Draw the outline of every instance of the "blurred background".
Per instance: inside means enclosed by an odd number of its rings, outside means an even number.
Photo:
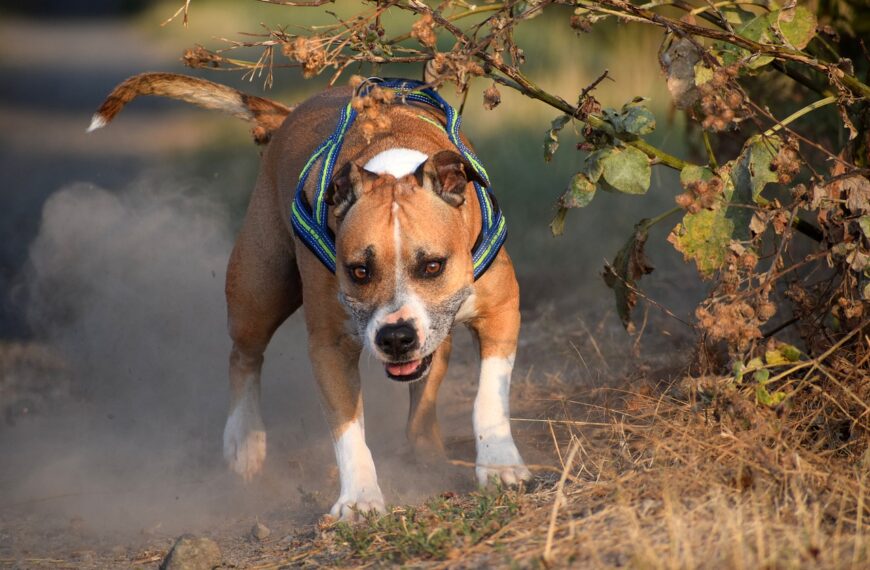
[[[3,122],[0,163],[5,179],[0,227],[0,291],[4,298],[0,335],[25,335],[30,332],[17,306],[8,302],[8,293],[25,260],[27,247],[35,236],[44,199],[65,184],[82,181],[112,189],[127,184],[144,172],[157,169],[178,180],[196,180],[196,190],[225,205],[233,230],[242,217],[258,165],[258,154],[243,123],[172,101],[144,98],[129,106],[109,129],[88,136],[83,132],[92,113],[113,86],[131,74],[153,70],[189,73],[287,102],[297,102],[324,86],[328,76],[303,81],[297,69],[278,69],[273,89],[266,91],[262,76],[243,81],[240,72],[186,70],[179,59],[184,49],[198,43],[214,49],[223,45],[219,38],[238,38],[241,32],[256,32],[261,22],[292,26],[331,22],[331,18],[318,9],[283,8],[253,1],[195,0],[191,5],[190,24],[185,30],[179,18],[164,27],[160,26],[182,3],[174,1],[49,1],[26,3],[1,1],[0,65],[6,79],[0,83],[0,116]],[[490,171],[510,224],[509,246],[528,294],[523,297],[526,307],[544,297],[564,300],[580,307],[604,301],[609,296],[599,276],[604,259],[612,259],[639,218],[654,215],[671,207],[676,190],[674,173],[655,168],[652,190],[645,197],[598,195],[589,209],[569,213],[566,235],[552,239],[547,226],[554,212],[553,204],[582,160],[569,126],[565,129],[560,150],[551,164],[543,163],[542,142],[550,121],[559,113],[502,87],[503,104],[493,111],[483,110],[481,92],[489,85],[481,79],[474,85],[465,108],[464,127]],[[635,96],[647,96],[660,124],[650,141],[678,156],[688,155],[681,116],[671,114],[669,97],[655,59],[661,36],[655,29],[611,23],[579,36],[569,27],[567,15],[555,10],[520,28],[518,43],[526,49],[528,74],[543,87],[569,100],[607,68],[614,81],[606,81],[594,92],[604,106],[618,107]],[[667,274],[679,256],[656,246],[669,229],[664,223],[649,240],[655,265]],[[654,274],[646,283],[651,292],[665,294],[681,282],[657,282]],[[419,77],[421,70],[410,66],[379,70],[384,75]],[[357,4],[340,2],[333,7],[339,15],[350,13]],[[457,104],[455,93],[447,85],[444,95]]]
[[[333,21],[320,9],[284,8],[254,1],[193,0],[187,29],[178,20],[161,27],[183,2],[84,0],[21,2],[2,0],[0,8],[0,324],[0,505],[33,515],[81,517],[96,529],[154,526],[171,506],[188,516],[232,509],[252,498],[226,479],[219,452],[226,399],[227,339],[223,295],[224,266],[257,174],[259,155],[245,123],[170,100],[138,98],[108,128],[85,135],[92,114],[117,82],[142,71],[173,71],[199,76],[292,104],[323,88],[328,78],[303,79],[296,69],[277,69],[272,89],[265,91],[263,76],[244,81],[240,73],[184,69],[179,57],[196,43],[214,49],[265,22],[292,27]],[[582,160],[571,125],[563,130],[561,147],[550,164],[543,161],[543,137],[557,111],[501,87],[502,105],[484,111],[481,93],[490,84],[480,79],[472,88],[464,113],[464,128],[487,168],[509,223],[508,246],[520,277],[525,323],[517,376],[592,385],[614,371],[631,367],[630,344],[612,308],[612,296],[600,276],[605,259],[612,260],[639,219],[667,211],[680,191],[675,173],[654,167],[652,188],[645,197],[599,193],[589,208],[569,212],[564,236],[553,239],[548,226],[558,198]],[[649,141],[677,156],[689,157],[688,143],[680,114],[674,114],[655,56],[662,36],[652,28],[611,23],[579,36],[568,25],[569,12],[552,11],[520,28],[516,42],[526,50],[528,75],[545,89],[571,101],[607,68],[612,78],[594,92],[604,107],[619,107],[635,96],[646,96],[659,124]],[[280,332],[268,351],[264,373],[265,412],[275,475],[255,493],[254,511],[296,491],[285,475],[316,456],[329,466],[331,451],[308,367],[302,322],[297,314]],[[647,251],[656,271],[641,283],[650,296],[682,316],[702,297],[702,287],[664,238],[677,219],[653,229]],[[404,388],[384,382],[382,371],[368,365],[367,408],[376,455],[403,439]],[[461,405],[447,434],[470,434],[469,404],[476,380],[467,348],[451,372]],[[659,318],[654,335],[679,335],[684,324]],[[388,480],[392,500],[407,498],[413,485]],[[421,77],[419,68],[378,69],[379,75]],[[347,15],[359,4],[339,1],[328,8]],[[326,466],[293,480],[324,479]],[[668,344],[654,341],[647,353],[667,351]],[[443,94],[456,105],[458,97],[448,85]],[[0,531],[0,556],[11,539]]]

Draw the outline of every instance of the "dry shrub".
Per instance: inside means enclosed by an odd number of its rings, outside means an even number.
[[[587,567],[772,568],[812,565],[821,568],[864,567],[869,554],[861,533],[870,512],[866,499],[870,462],[867,449],[868,439],[866,406],[844,391],[825,381],[795,393],[790,405],[778,410],[755,406],[725,378],[686,379],[660,393],[646,385],[626,393],[620,408],[600,407],[599,420],[610,419],[608,427],[591,427],[588,414],[574,427],[573,436],[580,450],[569,471],[576,479],[564,487],[565,501],[558,514],[548,561],[555,566]],[[555,490],[551,488],[527,495],[522,514],[499,537],[512,556],[528,562],[543,556]],[[586,396],[586,407],[594,403]],[[563,452],[570,442],[562,441]]]
[[[486,495],[435,499],[413,510],[398,506],[391,515],[346,527],[325,526],[311,549],[309,562],[334,566],[363,566],[394,563],[432,567],[490,567],[494,566],[598,568],[629,567],[654,568],[865,568],[870,554],[864,536],[869,511],[867,497],[870,462],[866,417],[844,432],[842,420],[863,407],[822,381],[815,389],[796,390],[790,406],[774,409],[756,406],[724,377],[687,378],[662,388],[644,379],[628,390],[606,388],[573,395],[557,377],[546,384],[522,383],[522,401],[537,402],[537,415],[527,408],[521,413],[538,417],[542,421],[521,426],[519,437],[528,445],[548,448],[553,466],[537,465],[537,487],[519,496],[505,491],[501,499]],[[492,513],[479,505],[510,504],[497,526],[483,524]],[[490,529],[470,540],[470,530],[476,526]],[[451,517],[439,515],[445,507],[436,505],[450,505]],[[556,483],[562,471],[565,485]],[[444,543],[445,534],[456,538]]]

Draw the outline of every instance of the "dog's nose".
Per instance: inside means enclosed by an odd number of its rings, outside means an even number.
[[[404,322],[383,326],[378,332],[375,339],[376,344],[385,354],[394,358],[399,359],[418,346],[418,341],[415,329],[409,324]]]

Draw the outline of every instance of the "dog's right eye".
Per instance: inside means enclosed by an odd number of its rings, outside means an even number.
[[[351,279],[358,284],[362,284],[368,282],[370,279],[371,274],[367,266],[363,265],[355,265],[348,268]]]

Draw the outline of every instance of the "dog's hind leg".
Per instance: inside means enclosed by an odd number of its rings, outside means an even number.
[[[266,435],[260,412],[260,374],[264,352],[274,332],[302,303],[302,288],[291,237],[281,216],[272,184],[262,172],[250,202],[242,228],[237,238],[227,269],[226,292],[228,308],[228,328],[233,344],[229,360],[230,406],[223,437],[224,456],[232,469],[247,481],[261,471],[266,457]]]
[[[418,461],[425,462],[441,459],[446,455],[437,418],[436,407],[438,391],[441,383],[447,370],[452,346],[452,335],[446,338],[435,352],[430,372],[427,379],[409,384],[410,400],[410,407],[406,433],[408,439],[411,444],[415,456]]]

